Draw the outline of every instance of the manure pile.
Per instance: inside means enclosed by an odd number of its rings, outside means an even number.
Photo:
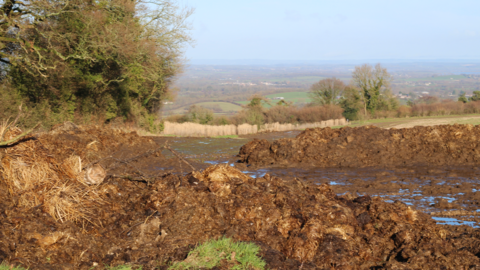
[[[385,203],[379,198],[344,196],[336,196],[328,185],[312,185],[296,180],[286,181],[268,174],[261,178],[252,178],[227,165],[216,165],[184,175],[164,174],[149,179],[143,175],[128,178],[114,176],[122,173],[131,175],[149,169],[147,160],[155,159],[158,164],[168,163],[161,154],[147,151],[159,147],[148,139],[133,134],[89,128],[47,134],[1,149],[0,208],[0,261],[35,269],[100,269],[105,265],[113,266],[127,264],[145,269],[167,269],[171,262],[184,260],[191,249],[205,240],[225,236],[238,241],[256,242],[261,248],[261,254],[269,269],[469,269],[480,267],[480,243],[479,234],[471,230],[452,230],[438,225],[427,215],[410,208],[401,202]],[[98,161],[110,175],[99,185],[86,185],[82,179],[77,160],[87,163]],[[38,166],[43,174],[32,176]],[[142,147],[149,155],[141,154]]]
[[[277,164],[281,165],[308,164],[318,167],[352,167],[385,166],[434,165],[480,165],[480,125],[475,126],[468,124],[466,125],[443,125],[428,127],[419,127],[387,130],[372,126],[358,127],[354,128],[346,127],[341,129],[319,128],[306,130],[293,139],[279,139],[271,143],[265,140],[254,140],[244,145],[239,152],[240,162],[256,165],[268,165]]]

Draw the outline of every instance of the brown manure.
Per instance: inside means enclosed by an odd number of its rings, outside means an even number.
[[[126,264],[140,266],[144,269],[166,269],[171,262],[184,260],[190,250],[203,241],[224,236],[240,241],[256,242],[261,248],[261,254],[270,269],[465,269],[480,267],[478,234],[448,231],[438,225],[427,215],[410,208],[401,202],[387,203],[378,198],[356,197],[349,195],[337,196],[328,185],[311,185],[298,180],[286,181],[268,174],[260,178],[252,178],[227,165],[214,165],[202,171],[194,171],[184,176],[170,174],[162,176],[149,183],[137,182],[121,178],[108,178],[97,186],[83,186],[88,189],[95,187],[104,202],[98,205],[96,210],[99,226],[79,223],[57,222],[45,208],[27,208],[14,203],[15,199],[0,201],[0,259],[35,269],[48,269],[60,265],[66,269],[91,269],[93,265],[112,265]],[[0,195],[5,195],[5,190],[0,188]],[[41,194],[36,189],[34,194]]]
[[[300,163],[311,164],[317,167],[350,167],[387,166],[434,165],[480,165],[480,125],[475,126],[469,125],[455,125],[443,125],[428,127],[417,126],[412,128],[394,129],[384,129],[371,126],[358,127],[354,128],[346,127],[340,129],[320,128],[306,130],[293,139],[280,139],[271,143],[265,140],[254,140],[244,145],[239,152],[240,161],[248,164],[263,165],[277,164],[282,165],[292,165]]]

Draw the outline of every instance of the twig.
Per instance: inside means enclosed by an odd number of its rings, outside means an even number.
[[[42,123],[39,122],[35,127],[27,131],[12,139],[8,141],[6,141],[0,142],[0,146],[6,146],[10,144],[14,143],[18,141],[32,132]]]
[[[126,232],[126,234],[127,234],[132,231],[135,227],[140,225],[144,222],[139,222],[137,223],[132,226],[127,230],[122,231],[119,235],[120,236]]]
[[[145,225],[147,223],[148,219],[157,213],[159,211],[155,211],[154,213],[147,217],[147,218],[144,223]]]
[[[166,142],[164,147],[169,150],[179,159],[185,163],[194,171],[196,171],[196,168],[193,166],[187,161],[182,157],[177,152],[172,149],[167,145],[168,141]]]

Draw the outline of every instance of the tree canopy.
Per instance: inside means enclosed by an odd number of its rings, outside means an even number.
[[[381,100],[381,95],[385,93],[387,94],[390,93],[390,85],[392,78],[387,69],[378,64],[374,67],[368,64],[365,64],[361,66],[356,66],[352,74],[352,85],[356,87],[361,91],[361,95],[364,106],[365,116],[368,109],[373,115],[374,114]]]
[[[312,100],[312,102],[321,105],[334,104],[334,105],[338,104],[340,100],[339,98],[343,93],[346,87],[344,83],[340,80],[334,77],[333,78],[329,78],[321,80],[310,87],[310,92],[309,94]]]
[[[65,113],[71,116],[76,113],[102,115],[105,120],[121,117],[127,119],[136,117],[141,114],[155,115],[165,99],[169,98],[169,88],[174,78],[182,69],[182,57],[185,46],[191,42],[187,19],[193,10],[181,8],[172,0],[34,0],[27,1],[4,0],[0,8],[0,72],[2,81],[10,83],[13,90],[33,104],[45,106],[55,113]]]

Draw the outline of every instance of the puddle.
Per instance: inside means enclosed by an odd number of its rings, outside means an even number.
[[[213,164],[211,165],[224,164],[228,164],[228,161],[204,161],[204,163]],[[230,166],[235,166],[232,164],[230,164]]]
[[[476,225],[476,222],[470,221],[465,221],[459,220],[455,218],[437,217],[431,217],[440,225],[455,225],[457,226],[462,225],[466,225],[470,226],[474,228],[480,228],[480,226]]]
[[[268,170],[262,169],[255,171],[242,171],[242,173],[246,174],[253,178],[260,178],[264,176],[265,176],[266,173],[268,173]]]
[[[332,185],[346,185],[343,183],[339,183],[334,181],[330,181],[329,184]]]

